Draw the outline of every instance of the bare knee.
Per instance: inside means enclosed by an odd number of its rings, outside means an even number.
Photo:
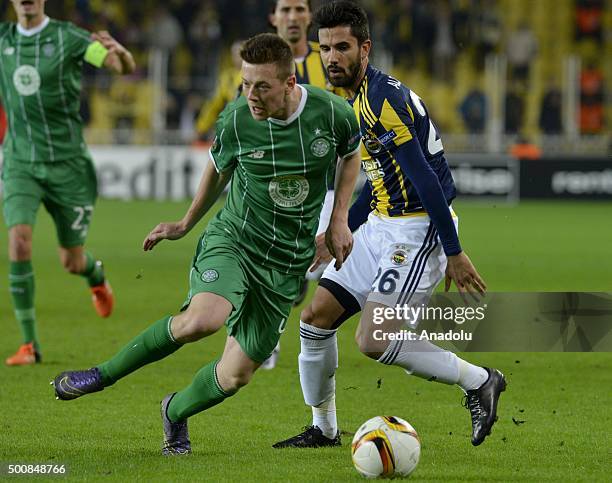
[[[323,310],[319,309],[320,310],[315,309],[311,303],[306,308],[301,311],[300,320],[305,323],[318,328],[327,329],[331,329],[335,321],[336,320]]]
[[[301,321],[310,325],[313,325],[314,319],[314,313],[312,309],[312,306],[310,304],[305,308],[303,309],[300,315],[300,319]]]
[[[190,306],[186,311],[175,316],[172,321],[171,327],[172,335],[178,342],[183,343],[195,342],[216,332],[225,323],[225,317],[223,317],[213,311],[206,311],[194,309]]]
[[[380,358],[386,349],[387,342],[383,341],[379,341],[374,338],[373,335],[364,330],[360,323],[355,334],[355,341],[361,353],[370,358],[376,360]]]
[[[85,266],[85,261],[81,253],[80,256],[76,256],[70,253],[71,252],[62,251],[60,255],[61,264],[66,271],[72,274],[80,274],[84,272]]]
[[[233,308],[231,303],[224,298],[215,294],[209,293],[198,293],[193,297],[189,306],[185,311],[175,316],[172,321],[171,328],[172,334],[175,339],[182,343],[192,342],[212,334],[221,328],[230,314]]]
[[[32,238],[31,227],[14,227],[10,230],[9,243],[9,258],[13,261],[26,261],[31,260],[32,252]]]
[[[201,339],[215,332],[222,323],[216,323],[212,320],[210,315],[200,312],[193,311],[185,314],[179,331],[176,331],[173,323],[173,331],[175,338],[181,342],[189,342]],[[174,332],[179,332],[178,334]]]
[[[240,371],[230,374],[224,376],[222,383],[223,387],[226,392],[232,393],[237,392],[241,388],[247,385],[251,380],[254,372],[248,371]]]

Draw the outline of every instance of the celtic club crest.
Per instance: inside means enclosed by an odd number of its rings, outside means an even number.
[[[13,81],[16,91],[23,96],[30,96],[38,92],[41,84],[41,79],[37,69],[30,65],[23,65],[16,69],[13,75]]]
[[[294,207],[302,204],[307,197],[309,192],[309,183],[304,177],[296,175],[288,175],[274,178],[269,185],[269,194],[276,205],[284,207]]]
[[[313,155],[317,157],[323,157],[329,153],[331,146],[330,142],[324,138],[317,138],[310,144],[310,149]]]
[[[219,277],[219,273],[214,269],[207,269],[202,273],[201,277],[202,281],[208,283],[216,281]]]

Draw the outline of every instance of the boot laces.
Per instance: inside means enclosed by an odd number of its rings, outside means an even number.
[[[474,424],[483,416],[484,412],[480,400],[476,391],[468,391],[463,398],[462,405],[470,411],[472,422]]]

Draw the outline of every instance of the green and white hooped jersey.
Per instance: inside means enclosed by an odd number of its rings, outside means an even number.
[[[344,157],[358,150],[360,141],[359,129],[353,110],[345,100],[320,88],[306,85],[297,87],[302,90],[301,102],[296,112],[285,121],[273,119],[258,121],[253,118],[244,96],[229,104],[221,114],[216,125],[216,138],[210,152],[217,171],[234,170],[229,193],[225,206],[211,223],[218,224],[234,236],[240,249],[252,261],[285,273],[303,276],[314,256],[314,239],[328,183],[338,156]]]
[[[68,22],[47,19],[38,27],[26,33],[15,23],[0,22],[0,96],[7,112],[9,125],[3,148],[3,152],[6,159],[30,162],[50,162],[78,157],[86,151],[82,133],[82,121],[79,114],[82,68],[84,60],[100,68],[108,51],[98,42],[92,42],[89,33]]]

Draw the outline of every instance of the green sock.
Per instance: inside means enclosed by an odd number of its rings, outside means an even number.
[[[199,370],[189,386],[175,394],[167,408],[167,415],[170,420],[174,422],[183,420],[195,414],[205,410],[220,403],[225,399],[233,395],[224,391],[219,384],[216,375],[216,368],[218,361],[213,361]]]
[[[118,380],[147,364],[160,360],[178,350],[182,345],[175,340],[170,331],[170,322],[173,317],[167,316],[151,325],[127,344],[113,357],[107,361],[97,366],[101,373],[104,386],[112,385]]]
[[[96,263],[97,261],[90,252],[85,253],[86,262],[84,271],[80,275],[86,278],[88,283],[90,287],[99,285],[103,283],[105,278],[104,275],[104,271],[102,265]]]
[[[39,349],[39,343],[37,338],[35,316],[34,302],[35,284],[33,271],[31,261],[27,261],[15,262],[11,261],[9,265],[9,288],[14,306],[16,317],[21,327],[24,343],[28,343],[33,342],[36,349]]]

